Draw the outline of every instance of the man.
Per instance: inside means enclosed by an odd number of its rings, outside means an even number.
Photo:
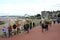
[[[29,33],[29,24],[25,24],[24,27],[24,31],[28,31],[26,32]]]
[[[40,24],[41,22],[42,31],[43,33],[43,29],[45,28],[45,21],[42,17]]]

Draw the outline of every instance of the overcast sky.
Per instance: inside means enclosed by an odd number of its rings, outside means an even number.
[[[24,14],[35,15],[41,13],[41,11],[48,10],[46,11],[50,10],[48,11],[59,10],[60,8],[60,1],[58,0],[0,0],[0,16],[7,15],[18,15],[23,16]]]

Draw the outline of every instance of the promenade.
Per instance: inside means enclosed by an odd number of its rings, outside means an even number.
[[[9,38],[10,37],[2,38],[0,36],[0,40],[60,40],[60,24],[59,24],[55,23],[57,24],[52,24],[51,28],[49,25],[49,30],[47,31],[41,32],[41,26],[38,26],[32,29],[31,29],[29,33],[21,33],[13,36]]]

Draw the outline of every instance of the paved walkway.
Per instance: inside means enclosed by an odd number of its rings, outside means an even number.
[[[0,36],[0,40],[60,40],[60,24],[53,24],[52,27],[49,27],[49,30],[42,33],[41,30],[40,26],[36,27],[29,31],[31,32],[27,34],[28,33],[22,33],[21,35],[21,33],[17,35],[13,36],[9,38],[8,37],[4,38],[1,38]]]

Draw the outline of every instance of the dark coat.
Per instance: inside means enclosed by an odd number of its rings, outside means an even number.
[[[29,24],[25,24],[24,26],[24,30],[27,31],[29,30]]]
[[[13,26],[13,29],[17,29],[15,28],[17,27],[15,23]]]

